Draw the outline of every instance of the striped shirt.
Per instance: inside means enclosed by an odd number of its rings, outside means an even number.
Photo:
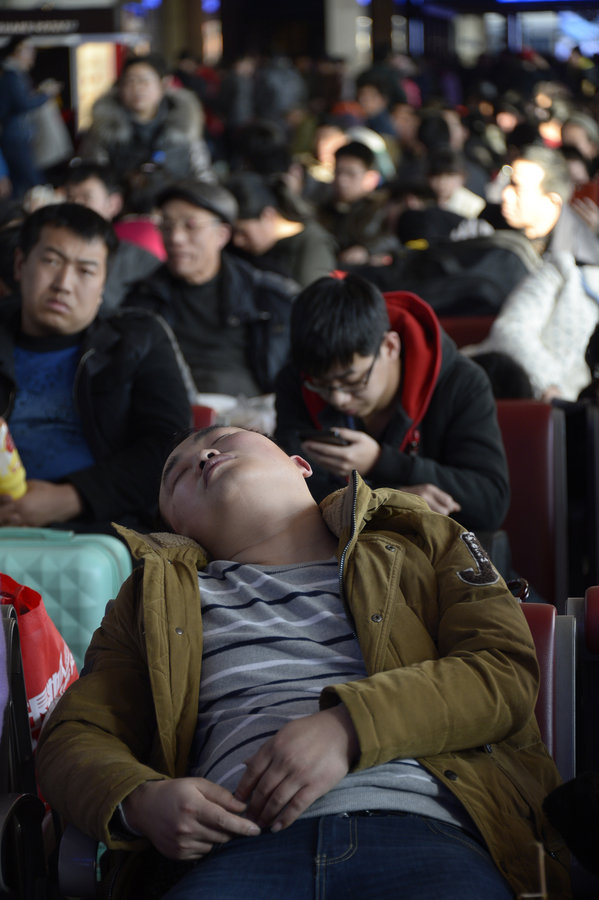
[[[198,723],[190,760],[190,774],[205,777],[234,791],[245,767],[245,761],[287,722],[319,711],[319,695],[325,685],[365,678],[367,674],[360,647],[340,598],[337,561],[333,559],[322,562],[279,566],[243,565],[225,561],[213,561],[199,575],[204,635]],[[313,803],[303,816],[313,816],[367,809],[384,809],[414,812],[473,829],[473,824],[453,794],[414,759],[403,759],[347,775],[333,789]]]

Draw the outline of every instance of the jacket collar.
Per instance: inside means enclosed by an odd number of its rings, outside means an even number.
[[[355,471],[351,484],[332,493],[321,502],[320,509],[327,526],[339,541],[339,555],[349,541],[356,538],[365,525],[378,518],[380,512],[386,519],[391,511],[409,513],[413,511],[420,512],[428,507],[419,497],[389,488],[372,490]],[[209,560],[207,552],[192,538],[168,532],[142,534],[120,525],[113,523],[116,530],[126,541],[135,559],[151,560],[159,557],[171,561],[188,562],[198,568],[204,568]]]

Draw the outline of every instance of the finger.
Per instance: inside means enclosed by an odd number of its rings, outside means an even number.
[[[266,778],[257,785],[253,793],[248,809],[248,814],[262,827],[269,827],[304,785],[297,781],[297,776],[293,774],[281,780]]]
[[[271,756],[265,750],[265,744],[254,756],[245,760],[246,768],[235,791],[235,797],[242,802],[247,802],[252,794],[257,784],[268,768],[272,761]]]
[[[207,840],[216,843],[223,843],[230,839],[232,835],[245,836],[256,836],[260,833],[260,829],[254,821],[229,813],[221,808],[215,808],[211,815],[205,810],[201,817],[197,819],[193,832],[195,839]]]
[[[319,792],[306,786],[298,791],[290,800],[279,815],[275,816],[271,826],[271,832],[277,832],[288,827],[299,818],[320,795]]]
[[[195,786],[201,795],[213,803],[223,808],[235,813],[241,813],[245,810],[246,804],[227,789],[222,786],[204,779],[198,778]]]

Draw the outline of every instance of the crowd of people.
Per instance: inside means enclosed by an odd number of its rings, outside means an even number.
[[[561,840],[542,815],[541,802],[559,781],[534,724],[536,662],[517,605],[474,534],[498,530],[508,510],[510,481],[494,403],[497,396],[576,400],[599,371],[589,363],[599,330],[599,67],[575,50],[565,64],[528,52],[481,59],[476,67],[391,54],[354,77],[340,59],[243,58],[223,69],[206,67],[185,50],[171,69],[157,53],[127,57],[114,87],[94,103],[89,130],[73,136],[73,154],[42,172],[36,162],[29,112],[58,96],[61,85],[29,81],[34,55],[29,38],[19,38],[0,50],[0,341],[0,406],[29,476],[23,498],[0,497],[0,525],[58,526],[119,534],[143,562],[110,609],[91,646],[84,676],[66,695],[40,742],[44,796],[64,815],[112,846],[128,846],[144,835],[163,857],[185,861],[207,857],[201,867],[163,870],[168,884],[186,874],[168,897],[235,896],[248,885],[247,850],[262,860],[252,898],[279,896],[287,865],[297,872],[296,898],[313,895],[304,884],[308,856],[348,852],[344,834],[359,828],[363,854],[336,885],[337,896],[392,896],[397,876],[420,898],[533,895],[541,840],[551,900],[569,896]],[[169,453],[169,440],[191,427],[193,403],[205,392],[246,397],[275,395],[275,440],[230,425],[194,434]],[[495,320],[484,342],[458,349],[437,316],[483,312]],[[389,867],[386,839],[419,846],[397,869]],[[376,868],[381,885],[370,895],[359,879]],[[315,669],[305,688],[305,652]],[[484,250],[486,271],[470,269]]]

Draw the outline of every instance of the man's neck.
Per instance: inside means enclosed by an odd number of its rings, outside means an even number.
[[[338,541],[326,525],[316,504],[288,515],[281,520],[264,523],[248,538],[247,543],[237,540],[237,549],[219,557],[240,563],[250,563],[262,565],[284,565],[312,562],[330,558],[337,551]]]
[[[182,277],[172,273],[175,278],[181,278],[187,285],[194,287],[199,287],[213,281],[219,274],[221,267],[221,261],[219,260],[217,264],[206,268],[201,271],[187,277]]]

